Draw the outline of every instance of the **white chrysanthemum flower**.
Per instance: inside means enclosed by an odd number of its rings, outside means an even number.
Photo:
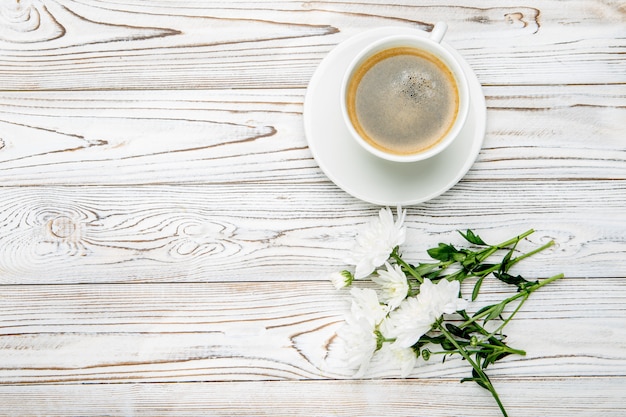
[[[381,349],[377,350],[371,361],[373,367],[379,363],[385,366],[392,366],[400,370],[400,376],[403,378],[408,376],[415,367],[418,359],[415,351],[411,348],[402,347],[395,343],[384,343]]]
[[[404,243],[406,238],[406,229],[404,225],[404,220],[407,212],[399,207],[397,209],[397,218],[394,223],[393,214],[389,208],[384,208],[379,211],[379,217],[371,220],[358,234],[356,238],[356,243],[347,262],[356,267],[354,275],[355,279],[365,278],[369,275],[378,267],[388,260],[390,255],[395,247]]]
[[[421,303],[414,297],[409,297],[402,302],[397,309],[391,312],[386,320],[383,321],[380,327],[381,331],[385,338],[390,339],[396,339],[395,343],[398,347],[407,348],[412,346],[426,333],[431,329],[434,321],[428,306]]]
[[[390,309],[394,309],[399,306],[402,301],[406,298],[409,290],[409,285],[405,274],[399,265],[393,265],[393,266],[386,262],[385,265],[388,270],[377,270],[378,275],[372,278],[374,282],[381,286],[381,300],[389,305]]]
[[[350,286],[354,278],[350,272],[343,270],[345,271],[331,273],[330,278],[332,283],[336,289],[340,289],[345,287]]]
[[[420,286],[420,292],[418,296],[405,299],[396,310],[392,311],[387,318],[380,326],[382,334],[387,338],[395,338],[398,346],[407,348],[414,345],[421,337],[430,330],[437,319],[444,313],[449,314],[465,309],[468,303],[466,299],[458,298],[460,286],[458,281],[448,281],[444,279],[435,284],[426,278]]]
[[[366,371],[377,348],[377,337],[374,331],[374,328],[368,320],[364,318],[359,318],[349,315],[346,319],[345,323],[337,332],[337,338],[333,344],[330,354],[330,360],[342,364],[338,367],[344,367],[352,372],[356,372],[354,376],[362,376]]]
[[[380,303],[377,293],[372,289],[353,288],[350,292],[353,297],[351,309],[351,312],[354,317],[358,319],[366,319],[373,329],[383,321],[389,312],[389,306]]]
[[[433,284],[428,278],[420,286],[420,292],[417,296],[418,301],[427,307],[434,321],[439,318],[442,314],[450,314],[460,310],[464,310],[468,306],[468,301],[459,297],[460,285],[459,281],[449,281],[445,279],[441,279],[437,284]]]

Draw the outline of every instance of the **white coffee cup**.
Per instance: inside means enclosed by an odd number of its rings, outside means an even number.
[[[350,63],[342,81],[340,96],[342,114],[345,124],[354,140],[373,155],[393,162],[414,162],[433,157],[448,147],[458,136],[466,121],[470,101],[468,84],[461,64],[447,48],[440,43],[447,30],[447,25],[441,21],[435,25],[429,36],[411,35],[392,35],[375,41],[366,46]],[[387,57],[395,57],[393,61]]]

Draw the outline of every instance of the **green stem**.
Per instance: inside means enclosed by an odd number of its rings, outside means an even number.
[[[437,326],[442,333],[453,344],[460,354],[472,367],[480,378],[483,385],[489,390],[501,411],[504,417],[509,417],[496,391],[491,382],[479,365],[475,362],[464,348],[460,346],[454,337],[442,325],[441,320],[437,320]]]
[[[476,344],[482,348],[464,348],[468,354],[484,352],[484,349],[480,349],[483,348],[490,349],[494,351],[507,352],[507,353],[516,354],[521,356],[525,356],[526,352],[520,349],[511,348],[505,345],[495,345],[487,343],[480,343]],[[456,353],[461,354],[461,352],[457,350],[445,350],[441,351],[429,351],[431,355],[448,355]]]
[[[529,229],[529,230],[517,236],[499,244],[491,246],[492,248],[501,249],[505,248],[508,246],[516,243],[533,233],[535,232],[534,229]]]
[[[507,269],[511,267],[522,260],[542,251],[554,245],[554,241],[551,241],[546,244],[527,253],[523,254],[518,257],[514,258],[510,260]],[[480,276],[485,276],[492,272],[499,270],[502,264],[503,263],[499,263],[490,268],[480,272]],[[486,257],[481,259],[482,262]],[[491,255],[492,253],[488,254]]]
[[[546,279],[538,282],[534,285],[510,297],[488,309],[474,316],[459,326],[461,328],[463,328],[485,316],[489,315],[498,305],[503,304],[507,304],[518,299],[522,297],[528,297],[529,294],[550,283],[564,277],[564,274],[561,273]]]
[[[533,233],[535,229],[531,229],[515,237],[496,245],[492,245],[482,250],[474,253],[480,264],[481,263],[499,250],[504,249],[514,244],[516,245],[519,241]],[[464,281],[465,278],[472,276],[486,276],[491,273],[500,269],[502,265],[502,261],[500,263],[492,266],[491,268],[480,271],[480,273],[469,272],[463,269],[459,270],[444,277],[450,281],[455,280]],[[518,262],[551,246],[555,243],[550,241],[549,243],[541,247],[519,257],[509,261],[509,268]]]
[[[422,276],[410,265],[404,261],[395,249],[394,250],[391,255],[392,258],[400,265],[413,277],[421,284],[424,281]]]
[[[478,346],[484,347],[495,351],[504,352],[512,354],[516,354],[521,356],[525,356],[526,352],[520,349],[518,349],[512,348],[506,345],[495,345],[488,343],[478,343]],[[482,350],[477,350],[477,352],[481,351]]]
[[[481,262],[490,256],[497,251],[506,248],[511,245],[516,244],[523,239],[533,233],[534,233],[534,229],[529,229],[529,230],[515,237],[496,245],[491,245],[487,248],[482,250],[477,253],[477,257]]]
[[[550,241],[542,246],[522,255],[511,260],[510,259],[509,267],[514,265],[522,260],[542,251],[554,245],[554,241]]]
[[[501,331],[513,318],[521,308],[528,298],[529,298],[530,294],[529,292],[525,292],[525,296],[522,299],[518,304],[515,309],[509,316],[509,317],[502,322],[502,324],[488,335],[488,338],[492,337],[495,334]]]

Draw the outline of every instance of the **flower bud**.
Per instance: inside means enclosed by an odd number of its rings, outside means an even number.
[[[344,270],[340,272],[335,272],[330,275],[330,279],[336,289],[340,289],[351,285],[354,279],[353,275],[350,271]]]

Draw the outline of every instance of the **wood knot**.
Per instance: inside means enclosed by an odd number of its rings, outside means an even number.
[[[34,3],[29,0],[22,1],[18,0],[0,1],[0,40],[18,43],[29,43],[47,41],[60,38],[66,31],[51,14],[45,4],[38,2]]]
[[[504,14],[505,22],[511,27],[517,29],[523,29],[532,32],[533,34],[538,32],[540,28],[540,10],[532,8],[528,8],[524,9],[513,12]]]
[[[523,13],[519,12],[514,12],[516,13],[511,13],[505,14],[505,21],[510,25],[516,27],[524,28],[527,27],[528,23],[524,20],[524,16]]]
[[[76,224],[73,220],[68,217],[64,216],[60,216],[51,220],[48,224],[48,229],[51,235],[57,238],[62,239],[68,239],[72,237],[76,232],[78,228]]]
[[[36,16],[37,12],[28,1],[24,2],[17,0],[12,1],[7,1],[2,3],[2,7],[0,7],[0,16],[6,21],[10,23],[20,23],[28,21],[32,19],[35,19],[39,18]]]

